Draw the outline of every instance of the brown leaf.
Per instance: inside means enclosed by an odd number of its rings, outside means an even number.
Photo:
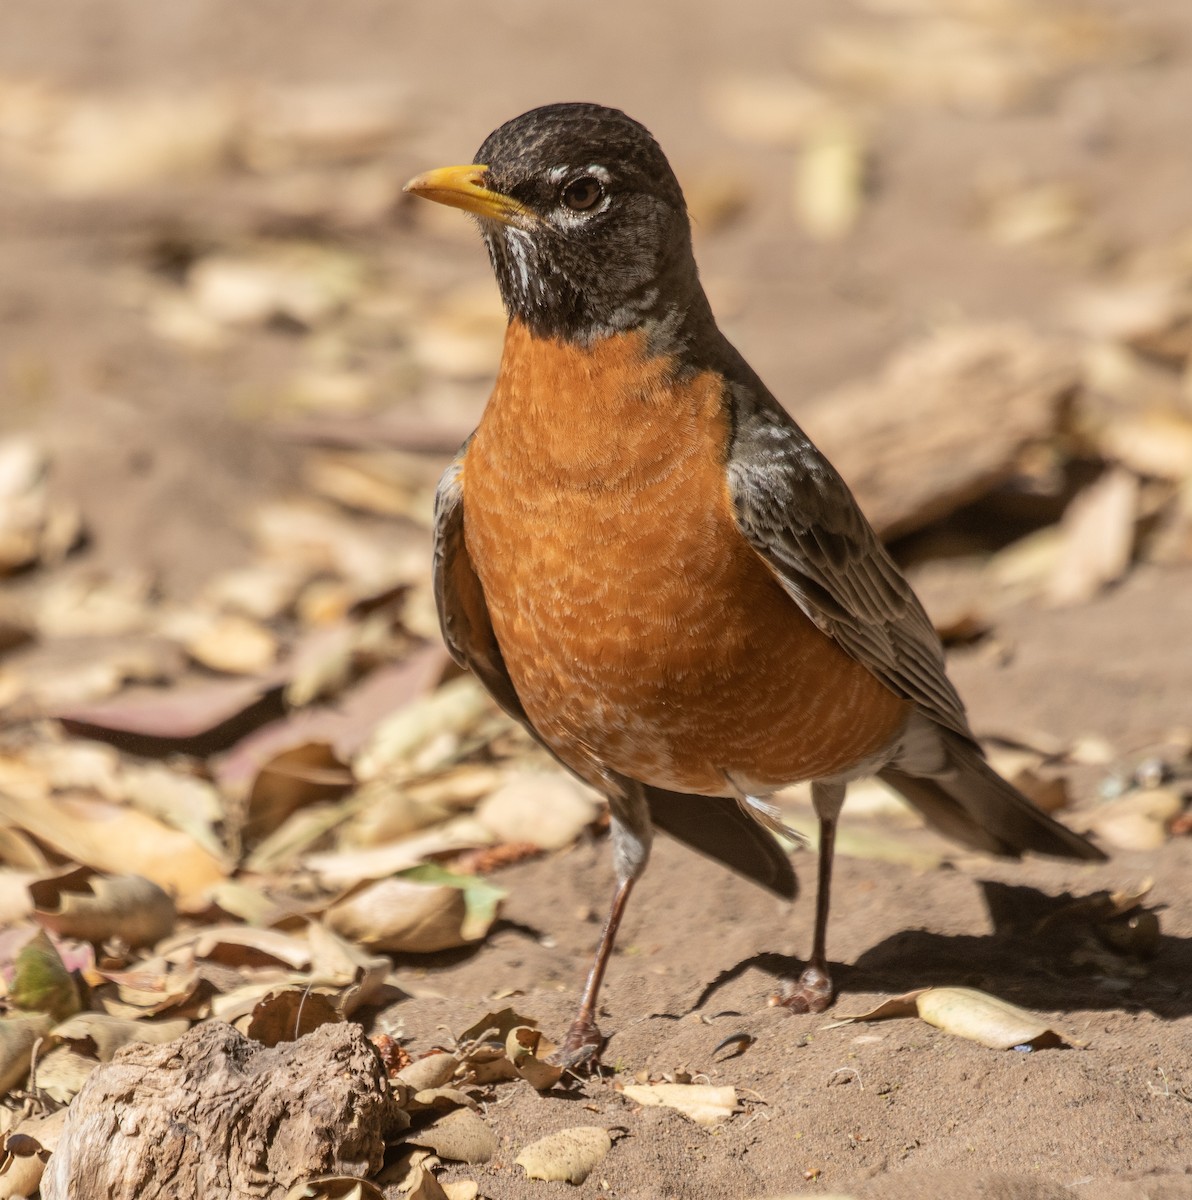
[[[498,1148],[497,1138],[489,1127],[475,1112],[468,1108],[459,1108],[438,1119],[417,1132],[407,1135],[407,1140],[413,1144],[428,1147],[442,1158],[454,1161],[473,1163],[487,1162],[494,1157]]]
[[[103,876],[85,867],[40,881],[30,885],[30,895],[36,907],[34,917],[42,926],[58,934],[98,943],[117,936],[133,948],[154,943],[172,933],[176,915],[173,901],[162,888],[141,876],[133,875]]]
[[[1047,595],[1052,604],[1072,605],[1088,601],[1106,585],[1119,579],[1127,570],[1133,555],[1139,491],[1137,477],[1120,467],[1108,471],[1073,500],[1063,516],[1061,553],[1048,582]]]
[[[385,1193],[372,1182],[352,1176],[337,1175],[314,1178],[296,1184],[287,1191],[285,1200],[385,1200]]]
[[[0,790],[0,819],[22,827],[70,859],[102,871],[117,873],[130,870],[177,894],[184,903],[194,901],[225,875],[224,864],[186,835],[136,811],[81,793],[67,793],[35,799]]]
[[[189,930],[161,942],[157,947],[158,954],[169,959],[183,950],[189,950],[197,960],[209,960],[235,967],[250,965],[283,965],[293,969],[304,969],[309,965],[311,954],[309,946],[303,939],[275,930],[229,925]]]
[[[565,1181],[577,1185],[583,1183],[595,1167],[611,1149],[612,1142],[606,1129],[593,1126],[577,1126],[563,1129],[540,1139],[525,1147],[514,1161],[524,1168],[528,1178],[550,1181]]]
[[[333,1002],[326,994],[306,987],[288,987],[270,992],[260,1000],[252,1010],[251,1017],[244,1031],[249,1038],[270,1047],[289,1041],[295,1041],[322,1025],[342,1019]]]
[[[327,744],[316,742],[295,746],[282,752],[263,764],[249,793],[242,835],[244,846],[253,847],[274,832],[294,813],[305,806],[340,799],[352,785],[352,775]]]
[[[973,989],[956,987],[920,989],[888,1000],[870,1012],[845,1018],[836,1024],[906,1017],[917,1013],[922,1019],[948,1033],[976,1041],[991,1048],[1007,1050],[1023,1047],[1037,1049],[1059,1046],[1082,1046],[1083,1042],[1058,1032],[1042,1019],[997,997]]]
[[[66,1046],[58,1046],[39,1058],[36,1064],[36,1078],[37,1090],[60,1104],[68,1104],[74,1099],[98,1064],[93,1058],[79,1054]]]
[[[397,1073],[396,1080],[412,1089],[414,1093],[441,1087],[451,1079],[460,1065],[460,1060],[455,1055],[447,1053],[433,1053],[416,1060]]]
[[[19,1085],[28,1077],[32,1051],[38,1040],[48,1034],[53,1024],[52,1019],[44,1012],[29,1015],[0,1018],[0,1093],[5,1092]]]
[[[52,1032],[53,1037],[71,1046],[76,1052],[92,1055],[102,1062],[110,1061],[117,1050],[126,1045],[136,1043],[166,1043],[181,1037],[190,1028],[190,1022],[185,1019],[153,1022],[116,1017],[105,1013],[82,1012],[55,1026]]]
[[[446,886],[434,886],[393,878],[372,883],[328,909],[324,921],[334,932],[376,950],[395,952],[427,953],[469,944],[463,932],[467,914],[466,898],[462,889]]]
[[[73,726],[161,739],[185,741],[207,734],[244,713],[278,684],[272,678],[223,680],[205,684],[164,689],[129,689],[110,701],[87,705],[75,705],[58,709],[53,715]]]
[[[735,1087],[682,1083],[657,1083],[644,1085],[626,1085],[623,1090],[628,1098],[645,1106],[662,1106],[675,1109],[697,1124],[711,1126],[728,1119],[737,1108],[737,1095]]]
[[[596,792],[561,772],[541,773],[519,772],[509,776],[503,785],[480,802],[475,811],[476,820],[491,831],[495,839],[504,843],[533,843],[546,850],[560,849],[573,843],[578,836],[596,817],[603,806]]]

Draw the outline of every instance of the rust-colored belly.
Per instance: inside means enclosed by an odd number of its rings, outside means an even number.
[[[805,617],[736,529],[723,461],[728,432],[718,378],[707,374],[676,384],[664,359],[642,359],[640,338],[621,334],[582,354],[559,344],[535,341],[517,324],[511,326],[498,384],[467,454],[463,472],[465,536],[511,679],[535,728],[566,763],[595,782],[606,768],[647,783],[694,793],[725,794],[739,784],[757,792],[846,771],[884,749],[905,722],[908,707]]]

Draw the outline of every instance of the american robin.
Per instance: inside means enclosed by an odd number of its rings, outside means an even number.
[[[565,766],[608,796],[617,887],[577,1015],[561,1050],[568,1062],[599,1051],[596,998],[626,901],[648,858],[655,825],[786,897],[797,890],[789,862],[768,831],[783,829],[771,793],[809,779],[821,837],[813,952],[799,978],[787,981],[781,1001],[796,1011],[823,1011],[834,997],[824,950],[835,830],[849,780],[873,773],[895,788],[936,828],[969,847],[1014,857],[1027,850],[1080,859],[1103,859],[1099,849],[1041,812],[987,765],[946,671],[941,643],[916,596],[866,520],[845,483],[719,330],[698,279],[683,195],[667,160],[648,130],[617,110],[583,102],[543,106],[507,122],[484,140],[474,164],[433,170],[410,181],[407,191],[477,216],[509,319],[498,376],[480,424],[443,476],[436,499],[434,581],[443,635],[455,659],[473,670],[495,699]]]

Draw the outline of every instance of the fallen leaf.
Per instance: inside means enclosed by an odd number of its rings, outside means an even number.
[[[183,902],[193,901],[225,876],[225,865],[190,837],[136,811],[81,793],[68,793],[35,799],[0,790],[0,819],[18,825],[70,859],[96,869],[116,873],[131,870],[176,893]]]
[[[974,989],[954,987],[920,989],[888,1000],[870,1012],[846,1017],[830,1026],[910,1016],[916,1013],[924,1020],[946,1032],[1001,1050],[1021,1048],[1034,1049],[1085,1045],[1081,1041],[1057,1031],[1041,1018],[1002,999]]]
[[[1015,475],[1024,449],[1055,436],[1063,404],[1079,380],[1079,367],[1071,348],[1014,325],[975,324],[950,326],[895,353],[876,375],[845,384],[811,401],[801,422],[847,480],[877,530],[886,540],[919,529],[977,499]],[[965,395],[965,405],[955,404],[957,394]]]
[[[604,807],[595,792],[561,772],[544,773],[518,772],[507,777],[506,782],[480,802],[475,811],[476,820],[493,832],[495,840],[507,843],[532,843],[546,850],[556,850],[571,845],[579,835],[597,816]]]
[[[92,1055],[102,1062],[108,1062],[122,1046],[135,1043],[167,1043],[183,1035],[191,1025],[187,1019],[178,1019],[159,1022],[121,1018],[104,1013],[82,1012],[53,1027],[52,1036],[66,1043],[77,1052]]]
[[[372,1182],[349,1176],[328,1176],[306,1180],[293,1186],[287,1191],[285,1200],[385,1200],[385,1193]]]
[[[488,1162],[496,1154],[498,1147],[497,1139],[487,1124],[471,1108],[458,1108],[415,1133],[407,1134],[407,1140],[413,1144],[429,1148],[444,1159],[472,1163]]]
[[[25,1016],[8,1016],[0,1019],[0,1093],[6,1092],[22,1083],[29,1075],[32,1050],[38,1040],[48,1034],[54,1022],[46,1013],[36,1013]]]
[[[278,639],[262,625],[246,616],[235,614],[227,614],[201,622],[198,629],[185,640],[187,651],[196,662],[214,671],[241,676],[256,676],[268,670],[275,664],[278,654]]]
[[[76,983],[47,933],[41,930],[19,950],[16,960],[14,976],[8,990],[9,1001],[14,1007],[29,1012],[44,1013],[59,1022],[79,1011],[81,1003]]]
[[[101,876],[87,868],[79,868],[67,874],[40,880],[30,886],[30,894],[35,906],[34,918],[44,927],[60,935],[98,944],[116,936],[133,948],[153,944],[172,933],[176,916],[174,902],[160,886],[138,875]]]
[[[258,1001],[243,1032],[250,1038],[268,1047],[297,1040],[324,1024],[338,1021],[342,1019],[332,999],[322,992],[306,987],[293,986],[271,991]]]
[[[98,1064],[93,1058],[79,1054],[66,1046],[57,1046],[36,1061],[36,1079],[37,1091],[60,1104],[68,1104],[74,1099]]]
[[[379,724],[353,764],[357,777],[362,780],[371,779],[385,772],[396,772],[405,767],[435,738],[459,739],[492,712],[492,701],[471,676],[465,676],[444,685]],[[440,757],[446,762],[451,752],[445,749]]]
[[[662,1106],[676,1109],[695,1123],[708,1126],[717,1124],[729,1118],[737,1107],[737,1093],[735,1087],[679,1083],[657,1083],[644,1085],[634,1084],[626,1085],[623,1090],[627,1097],[644,1106]]]
[[[209,733],[244,713],[278,684],[267,678],[222,680],[198,685],[169,688],[129,689],[109,701],[86,705],[63,706],[52,714],[70,725],[112,732],[133,734],[167,740],[186,741]]]
[[[578,1185],[584,1182],[595,1167],[611,1149],[612,1142],[606,1128],[592,1126],[578,1126],[565,1128],[540,1139],[525,1147],[514,1161],[524,1168],[528,1178],[549,1181],[563,1181]]]
[[[828,113],[817,118],[806,131],[797,159],[794,186],[794,213],[805,231],[814,238],[825,241],[839,239],[850,231],[859,219],[865,198],[867,159],[869,152],[866,136],[856,122],[841,113]]]
[[[241,839],[246,847],[254,847],[275,831],[299,808],[340,799],[352,787],[352,776],[328,744],[314,742],[291,747],[263,763],[248,795]]]
[[[442,1188],[448,1200],[477,1200],[479,1193],[479,1186],[477,1182],[472,1180],[457,1180],[444,1182]]]
[[[528,1026],[518,1026],[510,1031],[506,1039],[506,1053],[517,1074],[531,1084],[537,1091],[546,1091],[557,1084],[563,1073],[564,1067],[548,1061],[556,1049],[555,1045],[544,1038],[539,1030]]]
[[[414,1061],[400,1071],[395,1078],[398,1082],[406,1085],[415,1093],[441,1087],[453,1077],[460,1065],[459,1057],[448,1053],[432,1053]]]
[[[177,959],[184,951],[198,960],[209,960],[235,967],[250,965],[286,966],[292,969],[304,969],[309,965],[311,956],[309,944],[303,939],[277,930],[228,925],[187,930],[161,942],[156,948],[158,955],[168,959]]]
[[[458,888],[464,894],[466,913],[459,933],[467,941],[479,940],[485,936],[499,912],[501,902],[509,893],[478,876],[458,874],[428,862],[396,872],[395,878],[425,884]]]
[[[465,945],[475,938],[464,935],[469,916],[466,895],[462,889],[446,885],[430,885],[406,879],[388,878],[370,884],[329,908],[323,920],[335,932],[372,949],[391,952],[428,953]]]
[[[1129,566],[1133,555],[1139,492],[1138,477],[1123,468],[1112,468],[1070,502],[1062,522],[1062,540],[1060,554],[1048,581],[1047,598],[1054,605],[1072,605],[1088,601],[1106,585],[1119,579]]]

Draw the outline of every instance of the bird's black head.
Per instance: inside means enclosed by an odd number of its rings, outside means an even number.
[[[704,306],[691,251],[690,231],[683,194],[664,154],[647,129],[617,110],[587,103],[566,103],[537,108],[502,125],[485,140],[473,165],[428,172],[407,184],[407,190],[476,214],[509,316],[522,321],[536,334],[585,344],[608,334],[634,329],[678,329],[687,319],[686,308]]]

